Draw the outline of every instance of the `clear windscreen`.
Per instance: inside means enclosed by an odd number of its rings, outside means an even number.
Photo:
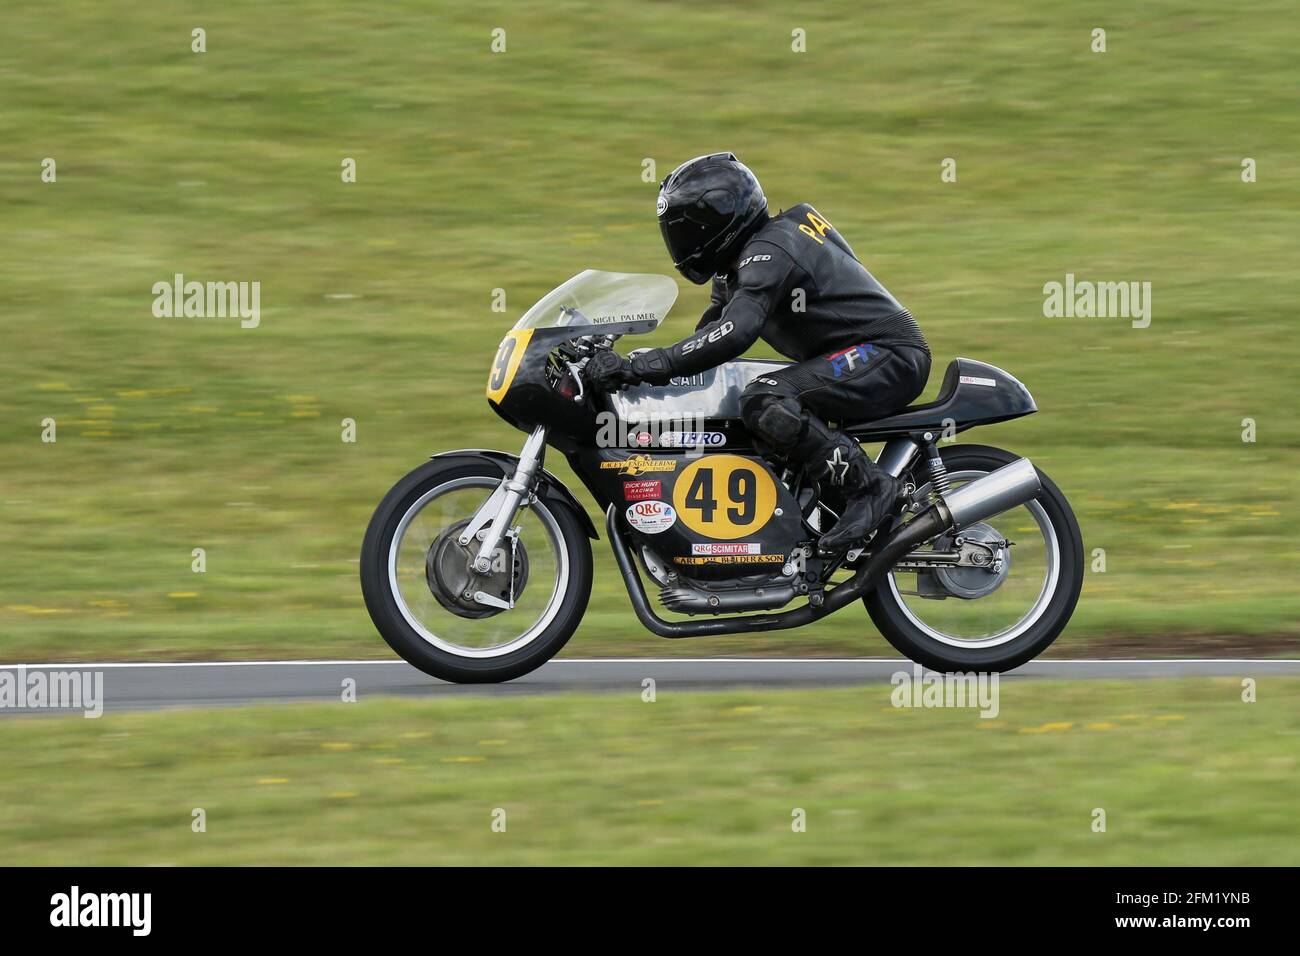
[[[629,274],[586,270],[571,278],[538,301],[515,324],[514,329],[528,329],[588,327],[591,331],[578,334],[634,334],[652,331],[664,318],[676,300],[678,289],[676,282],[668,276],[652,274]]]

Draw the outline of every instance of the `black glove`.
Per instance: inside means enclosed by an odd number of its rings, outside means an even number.
[[[672,368],[671,353],[667,350],[659,348],[645,350],[638,353],[630,359],[631,368],[638,381],[658,385],[667,384],[675,374]]]
[[[634,385],[639,384],[641,380],[632,369],[632,363],[627,359],[610,350],[602,350],[593,355],[584,369],[584,376],[589,386],[598,391],[612,392]]]

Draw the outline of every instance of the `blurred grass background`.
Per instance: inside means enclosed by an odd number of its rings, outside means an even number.
[[[650,705],[634,693],[395,700],[119,714],[100,720],[41,718],[1,721],[0,848],[10,865],[575,865],[1294,865],[1300,861],[1295,738],[1300,714],[1300,680],[1264,677],[1256,704],[1242,704],[1239,680],[1001,682],[999,716],[987,720],[971,709],[895,709],[889,684],[834,690],[663,693]],[[806,813],[806,833],[791,832],[793,809]],[[1091,830],[1095,807],[1106,811],[1106,832]],[[206,832],[191,831],[195,807],[206,813]],[[491,830],[495,809],[505,810],[505,832]]]
[[[1295,543],[1297,238],[1296,6],[1288,2],[1015,3],[795,4],[588,3],[258,2],[117,4],[59,0],[6,8],[0,42],[0,659],[387,655],[361,607],[355,558],[369,513],[391,483],[430,453],[467,445],[517,449],[522,440],[485,407],[482,382],[500,335],[535,298],[581,268],[671,273],[652,214],[656,185],[641,181],[642,159],[654,159],[659,177],[694,154],[731,148],[759,174],[774,208],[813,201],[922,323],[937,356],[930,396],[949,357],[967,354],[1006,367],[1031,387],[1043,413],[966,436],[1027,454],[1056,479],[1076,507],[1088,549],[1105,548],[1107,572],[1091,574],[1063,647],[1134,638],[1168,647],[1178,634],[1296,635],[1300,550]],[[602,541],[591,610],[567,654],[884,651],[864,614],[845,613],[801,633],[668,644],[639,630]],[[1070,272],[1081,279],[1151,281],[1155,316],[1146,330],[1119,319],[1043,319],[1043,285]],[[261,327],[242,330],[235,319],[154,319],[150,286],[178,272],[188,279],[261,282]],[[693,326],[707,292],[684,284],[675,316],[643,344],[666,343]],[[1090,52],[1092,28],[1108,30],[1108,53]],[[1258,160],[1258,183],[1240,181],[1242,158]],[[958,182],[939,182],[944,157],[957,159]],[[58,443],[40,442],[43,418],[58,421]],[[44,157],[57,160],[58,183],[39,181]],[[339,181],[344,157],[357,159],[358,182]],[[358,443],[340,441],[341,419],[356,419]],[[192,28],[207,30],[207,53],[190,52]],[[793,29],[807,30],[807,54],[791,53]],[[190,572],[195,547],[207,550],[207,573]],[[506,289],[508,314],[491,311],[493,289]],[[495,27],[506,29],[507,52],[489,52]],[[1244,417],[1257,421],[1258,442],[1241,442]]]

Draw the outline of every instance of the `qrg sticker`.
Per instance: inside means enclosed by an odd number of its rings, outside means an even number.
[[[762,553],[761,543],[756,542],[712,542],[708,543],[694,543],[691,550],[692,556],[741,555],[753,555]]]
[[[677,514],[673,506],[665,502],[656,500],[647,500],[634,503],[626,509],[626,518],[632,528],[647,534],[660,534],[676,523]]]

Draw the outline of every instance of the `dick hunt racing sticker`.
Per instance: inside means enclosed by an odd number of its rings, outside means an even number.
[[[639,480],[625,482],[623,486],[624,500],[630,502],[662,498],[662,482],[657,479],[654,480]]]
[[[646,500],[633,503],[626,510],[627,521],[632,528],[647,534],[658,534],[670,528],[677,521],[677,515],[672,505],[659,500]]]

